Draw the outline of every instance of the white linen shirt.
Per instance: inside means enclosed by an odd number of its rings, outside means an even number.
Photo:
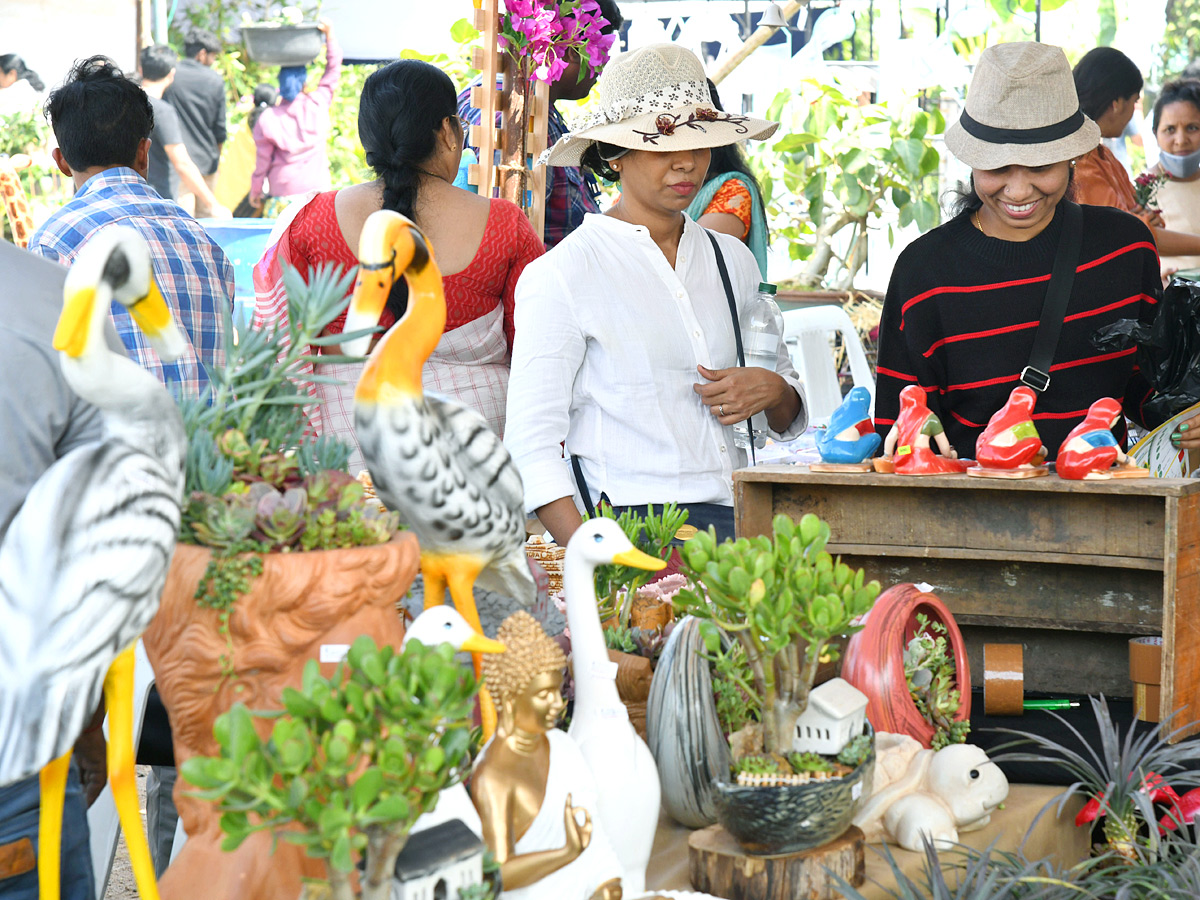
[[[577,455],[594,503],[605,493],[614,505],[678,502],[732,505],[732,471],[747,464],[746,452],[735,448],[733,426],[722,427],[692,386],[703,381],[696,366],[721,369],[738,365],[731,315],[711,245],[703,228],[687,217],[674,270],[646,229],[605,215],[589,214],[581,227],[523,271],[516,289],[515,329],[505,442],[522,476],[529,511],[568,495],[580,502],[568,457]],[[739,308],[756,290],[761,277],[754,256],[739,239],[717,233]],[[802,409],[779,440],[792,440],[807,424],[805,394],[784,347],[774,369],[798,391]],[[754,423],[762,428],[766,416],[760,413]]]

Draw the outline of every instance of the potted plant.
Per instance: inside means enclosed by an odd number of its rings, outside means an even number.
[[[248,58],[261,65],[282,66],[307,65],[319,55],[323,46],[321,31],[317,24],[321,7],[320,1],[308,7],[280,4],[278,13],[270,12],[276,4],[268,2],[258,16],[248,11],[244,12],[240,29]]]
[[[350,274],[340,277],[330,267],[314,270],[307,285],[293,269],[284,274],[290,304],[287,329],[248,330],[235,337],[228,309],[225,313],[225,365],[213,368],[205,397],[181,403],[189,442],[180,537],[164,589],[160,611],[143,638],[170,721],[177,766],[194,756],[216,754],[212,723],[239,700],[259,709],[281,709],[283,689],[300,686],[306,661],[314,658],[329,671],[361,634],[370,634],[377,642],[399,646],[405,630],[395,607],[415,576],[419,552],[413,535],[399,532],[396,517],[365,501],[362,487],[345,472],[350,448],[310,433],[304,407],[313,401],[302,385],[303,348],[329,342],[318,335],[345,305]],[[221,897],[296,897],[302,876],[321,874],[295,847],[282,846],[265,866],[272,844],[269,834],[254,834],[234,855],[222,856],[218,816],[211,804],[187,795],[189,787],[180,779],[174,797],[189,840],[159,885],[163,897],[192,897],[199,879],[212,883]]]
[[[841,759],[793,753],[797,722],[805,711],[822,657],[834,651],[831,644],[836,637],[856,630],[855,620],[869,611],[881,588],[824,551],[830,532],[826,523],[809,513],[797,524],[782,514],[773,519],[773,537],[742,538],[717,544],[714,531],[699,533],[683,545],[683,570],[695,587],[679,592],[676,607],[700,620],[709,620],[740,647],[744,660],[739,691],[749,724],[729,737],[733,768],[715,783],[717,819],[750,852],[781,853],[817,846],[837,837],[849,826],[864,778],[868,776],[874,757],[869,728],[841,748]]]
[[[473,700],[478,687],[470,668],[457,664],[451,646],[426,647],[414,639],[399,652],[363,636],[357,639],[331,678],[322,678],[316,660],[307,661],[300,687],[283,690],[284,713],[252,713],[240,703],[217,719],[214,731],[220,752],[212,757],[191,757],[180,773],[197,788],[196,795],[219,805],[226,849],[236,849],[252,834],[265,831],[302,847],[309,857],[324,861],[331,900],[389,900],[397,858],[419,816],[436,807],[440,790],[461,780],[468,766]],[[353,876],[358,856],[365,863],[356,892]],[[265,740],[255,725],[271,724]],[[317,896],[309,885],[303,897]]]

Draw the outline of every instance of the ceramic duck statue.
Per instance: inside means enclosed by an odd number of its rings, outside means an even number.
[[[1105,479],[1113,477],[1148,477],[1149,471],[1131,464],[1112,433],[1112,429],[1123,415],[1120,401],[1112,398],[1102,398],[1091,404],[1084,420],[1070,431],[1060,448],[1055,463],[1056,471],[1060,477],[1073,480],[1094,479]]]
[[[476,632],[482,632],[473,594],[475,582],[530,607],[536,598],[536,585],[524,550],[525,524],[523,482],[505,447],[479,414],[448,399],[423,393],[421,370],[442,336],[447,314],[441,276],[427,241],[414,223],[398,213],[383,209],[369,216],[360,235],[360,266],[345,326],[347,332],[377,324],[393,284],[403,274],[410,287],[406,312],[380,340],[367,361],[355,391],[355,430],[378,497],[412,529],[420,543],[426,608],[443,603],[447,585],[456,608]],[[485,737],[495,731],[495,710],[485,690],[480,692]],[[345,352],[361,356],[369,344],[369,337],[343,343]],[[473,656],[477,676],[481,672],[478,653]]]
[[[136,794],[132,727],[134,644],[156,613],[179,528],[186,442],[182,419],[170,394],[154,377],[106,345],[105,328],[113,300],[125,305],[163,359],[176,359],[185,345],[153,280],[148,246],[136,231],[116,226],[104,229],[82,249],[66,280],[64,305],[54,337],[65,380],[75,392],[102,411],[105,430],[98,441],[75,448],[49,468],[33,486],[0,547],[0,786],[41,771],[41,806],[39,832],[39,889],[42,900],[59,900],[61,825],[67,772],[73,744],[98,705],[103,689],[109,718],[108,773],[140,896],[157,900],[158,893]]]
[[[817,448],[823,463],[838,465],[851,465],[860,464],[874,455],[879,448],[882,440],[876,431],[870,415],[871,393],[865,386],[856,386],[850,390],[840,405],[832,414],[828,428],[817,440]]]
[[[1032,419],[1032,413],[1038,397],[1032,388],[1022,385],[1013,389],[1008,400],[1003,407],[992,416],[976,442],[976,458],[981,468],[996,470],[1014,470],[1022,467],[1029,468],[1039,466],[1047,454]]]
[[[660,785],[656,765],[647,744],[638,736],[619,697],[615,681],[617,664],[610,662],[601,627],[594,585],[595,568],[602,564],[617,564],[659,571],[666,563],[634,548],[616,521],[601,517],[583,523],[569,540],[564,561],[564,588],[571,639],[575,694],[572,721],[568,732],[591,767],[600,791],[596,815],[601,821],[623,869],[621,882],[626,896],[638,896],[644,892],[645,875],[659,815]]]
[[[427,646],[449,643],[456,651],[487,653],[500,653],[506,650],[504,643],[488,638],[473,630],[464,618],[451,607],[443,605],[430,608],[417,617],[406,630],[403,645],[414,639]],[[413,826],[412,832],[418,832],[455,819],[461,821],[477,835],[482,837],[482,827],[477,810],[471,800],[464,785],[460,782],[441,790],[437,806],[430,812],[423,814]]]

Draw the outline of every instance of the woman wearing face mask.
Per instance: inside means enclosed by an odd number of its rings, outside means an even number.
[[[1152,228],[1161,257],[1200,254],[1200,233],[1189,233],[1194,228],[1175,220],[1169,230],[1158,208],[1147,210],[1138,204],[1134,186],[1125,168],[1108,148],[1102,144],[1078,159],[1075,171],[1074,200],[1081,204],[1117,207],[1138,216]],[[1098,47],[1088,52],[1074,68],[1073,73],[1082,111],[1099,126],[1102,138],[1119,137],[1132,117],[1144,82],[1136,64],[1120,51],[1110,47]]]
[[[1153,109],[1153,125],[1156,139],[1160,148],[1159,171],[1169,175],[1169,180],[1158,188],[1157,203],[1168,226],[1174,229],[1200,232],[1200,81],[1180,80],[1165,84]],[[1166,271],[1200,268],[1200,247],[1175,252],[1163,246],[1163,266]]]
[[[739,367],[731,303],[741,310],[762,278],[752,252],[736,237],[705,230],[684,213],[704,182],[712,148],[772,135],[777,124],[715,109],[700,61],[689,50],[661,43],[622,54],[608,63],[597,84],[598,111],[580,129],[557,142],[547,155],[549,165],[587,165],[606,178],[621,180],[622,198],[606,214],[588,214],[581,227],[524,270],[516,291],[516,326],[505,440],[523,479],[526,503],[561,545],[580,526],[580,511],[606,499],[617,508],[676,502],[688,508],[691,526],[716,528],[719,538],[733,535],[732,471],[746,464],[746,453],[735,446],[733,426],[752,416],[760,429],[764,420],[779,441],[793,439],[806,427],[803,390],[783,346],[773,368]],[[723,287],[722,264],[730,285]]]
[[[1005,405],[1013,388],[1023,383],[1040,391],[1032,418],[1052,459],[1071,428],[1083,419],[1091,402],[1106,396],[1123,400],[1127,414],[1141,422],[1140,406],[1150,390],[1135,368],[1134,352],[1103,353],[1090,343],[1096,329],[1126,318],[1151,319],[1161,288],[1158,260],[1150,230],[1133,215],[1108,207],[1077,206],[1069,198],[1073,161],[1097,147],[1101,129],[1080,110],[1069,63],[1061,49],[1037,42],[990,46],[981,56],[967,96],[965,113],[946,135],[946,146],[973,170],[970,189],[960,200],[954,218],[913,242],[899,257],[890,282],[881,322],[875,422],[883,436],[897,419],[901,389],[920,385],[959,457],[974,458],[977,440],[991,416]],[[1045,316],[1048,330],[1060,329],[1046,361],[1035,348],[1050,279],[1063,233],[1079,236],[1077,254],[1065,240],[1066,270],[1076,269],[1064,312]]]

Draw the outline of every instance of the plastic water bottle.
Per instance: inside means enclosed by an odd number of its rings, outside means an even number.
[[[783,333],[783,316],[775,300],[776,285],[762,282],[753,300],[744,306],[740,316],[740,325],[746,366],[757,366],[775,371]],[[766,427],[765,413],[759,413],[754,419],[754,444],[756,448],[763,448],[770,433]],[[734,425],[736,447],[747,449],[750,442],[747,421]]]

